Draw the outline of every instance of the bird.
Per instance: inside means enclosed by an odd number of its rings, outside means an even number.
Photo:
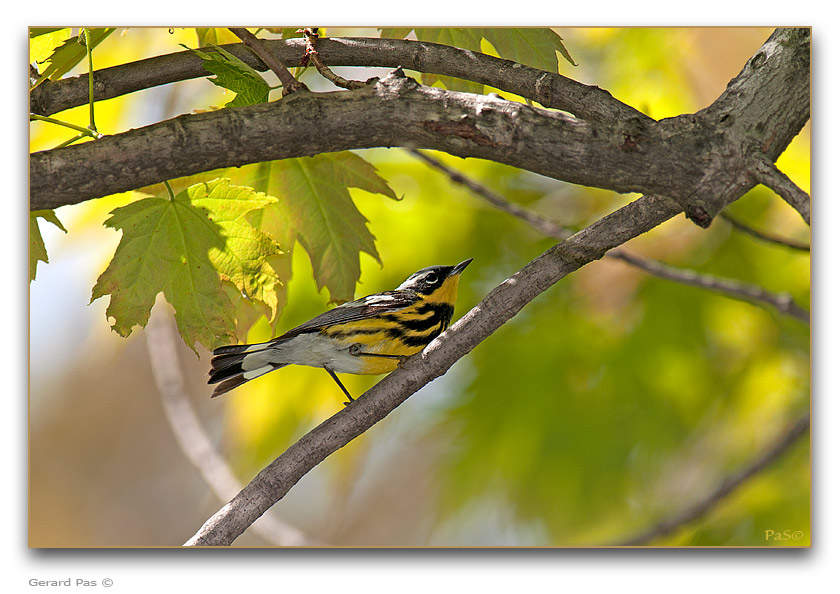
[[[376,293],[335,307],[267,342],[253,344],[222,346],[213,351],[208,384],[216,384],[211,397],[220,396],[251,380],[288,365],[303,365],[325,369],[349,400],[345,405],[355,400],[336,375],[340,373],[371,375],[391,373],[408,357],[420,351],[448,327],[453,314],[460,275],[471,262],[471,258],[453,266],[431,266],[415,272],[394,290]]]

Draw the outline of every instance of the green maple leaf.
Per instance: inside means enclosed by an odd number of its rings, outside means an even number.
[[[42,218],[54,224],[67,234],[67,231],[61,223],[53,210],[39,210],[30,212],[30,282],[35,279],[37,266],[38,261],[49,262],[45,246],[37,220],[38,218]]]
[[[56,80],[60,78],[78,64],[86,55],[86,49],[84,45],[79,42],[79,35],[68,39],[55,49],[48,59],[49,65],[44,71],[39,79],[39,83],[47,79]],[[94,28],[90,30],[91,44],[91,49],[94,48],[113,32],[116,28]]]
[[[30,28],[29,32],[30,36],[29,51],[29,63],[35,63],[40,64],[47,60],[54,50],[64,42],[70,35],[70,28]]]
[[[563,43],[562,37],[549,28],[486,28],[480,30],[483,37],[494,46],[500,57],[547,71],[557,73],[558,67],[556,52],[560,52],[566,60],[572,64],[576,65]]]
[[[418,40],[452,46],[480,52],[482,39],[488,41],[502,58],[552,72],[558,72],[556,52],[560,52],[566,60],[575,65],[560,36],[548,28],[413,28],[416,36]],[[475,82],[436,74],[421,73],[422,83],[431,86],[438,82],[450,90],[477,93],[483,93],[483,85]],[[381,28],[381,38],[405,38],[411,33],[411,28]]]
[[[241,60],[223,48],[213,45],[213,52],[207,52],[193,49],[192,51],[202,58],[204,69],[216,76],[208,79],[216,85],[236,93],[234,99],[227,103],[225,107],[236,107],[268,102],[270,87],[258,72]]]
[[[128,336],[136,325],[145,326],[157,294],[163,292],[166,299],[174,308],[179,331],[191,349],[198,341],[209,349],[235,339],[235,307],[223,289],[222,280],[231,281],[246,298],[262,301],[276,314],[276,299],[272,297],[277,277],[265,258],[279,251],[276,244],[265,234],[250,225],[244,215],[275,200],[250,188],[233,186],[224,178],[209,182],[196,184],[177,194],[174,199],[155,197],[144,199],[114,210],[104,225],[122,231],[123,235],[112,260],[93,288],[91,301],[110,294],[107,316],[114,319],[112,328],[122,336]]]
[[[287,301],[287,286],[292,274],[291,267],[292,253],[296,239],[294,227],[277,202],[272,202],[268,208],[256,208],[246,213],[246,220],[256,229],[268,234],[277,246],[278,252],[266,256],[266,261],[277,276],[272,289],[265,288],[262,302],[242,297],[243,293],[230,285],[228,295],[236,306],[237,335],[244,340],[251,325],[265,314],[271,324],[276,322]],[[269,161],[238,167],[220,169],[175,179],[169,182],[175,192],[180,192],[193,185],[211,181],[220,177],[229,178],[234,185],[253,187],[255,191],[271,195],[272,166],[274,162]],[[168,195],[162,184],[154,184],[137,190],[147,194],[162,197]],[[272,303],[271,308],[267,307],[265,303]]]
[[[278,310],[283,310],[287,301],[287,287],[292,275],[292,256],[296,238],[296,229],[285,201],[276,200],[265,208],[252,211],[247,214],[247,219],[252,226],[268,234],[278,246],[281,252],[270,257],[269,262],[282,282],[275,285],[275,294]],[[276,184],[272,184],[272,180],[276,179],[275,162],[263,162],[256,165],[250,173],[249,180],[257,189],[271,195],[272,190],[279,190]]]
[[[272,162],[268,190],[279,202],[267,206],[262,214],[261,228],[267,232],[281,245],[291,249],[290,238],[296,237],[309,255],[318,289],[328,287],[332,302],[344,302],[353,299],[360,272],[359,257],[361,252],[366,252],[380,262],[374,237],[367,228],[367,221],[354,205],[348,187],[356,187],[369,192],[382,194],[394,199],[398,199],[386,181],[377,175],[375,168],[362,158],[350,152],[341,152]]]

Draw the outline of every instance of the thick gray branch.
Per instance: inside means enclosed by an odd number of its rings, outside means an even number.
[[[460,358],[469,352],[541,293],[564,277],[587,263],[599,258],[611,249],[675,216],[681,211],[673,201],[656,197],[644,196],[551,248],[494,289],[477,305],[434,341],[421,353],[412,357],[400,368],[390,374],[351,404],[307,434],[265,468],[234,498],[206,522],[186,544],[192,546],[228,545],[269,508],[286,494],[297,481],[329,455],[369,429],[427,383],[442,375]]]
[[[596,125],[561,114],[489,96],[453,92],[420,85],[398,71],[359,90],[316,94],[301,91],[272,103],[184,116],[84,144],[35,153],[30,158],[30,197],[32,209],[53,208],[217,168],[357,148],[404,146],[442,150],[458,156],[487,158],[570,182],[625,192],[660,193],[679,190],[679,185],[694,188],[704,174],[695,160],[687,159],[664,138],[646,143],[644,150],[625,144],[629,129]]]
[[[624,119],[650,120],[647,116],[614,98],[606,91],[594,86],[585,85],[563,76],[469,50],[432,43],[407,40],[364,38],[319,38],[317,44],[319,58],[326,66],[399,67],[426,73],[438,74],[470,80],[537,101],[546,107],[560,109],[590,121],[612,122]],[[95,71],[95,100],[99,101],[164,84],[208,76],[200,58],[190,51],[183,51]],[[30,112],[42,115],[50,115],[88,102],[87,74],[54,82],[47,81],[30,93]],[[286,64],[296,65],[306,53],[306,40],[302,39],[262,40],[262,45]],[[257,70],[265,70],[266,66],[241,44],[229,44],[221,46]]]
[[[709,106],[695,114],[699,121],[715,125],[720,143],[713,140],[707,145],[709,152],[698,156],[705,161],[706,176],[694,194],[686,196],[674,196],[683,206],[691,218],[699,223],[709,221],[733,200],[733,195],[740,196],[756,183],[753,168],[754,155],[760,155],[763,160],[773,163],[810,118],[810,57],[811,39],[810,30],[805,28],[776,29],[736,77],[730,81],[725,92]]]
[[[326,94],[298,93],[275,103],[180,117],[85,144],[36,153],[30,159],[31,209],[52,208],[216,168],[356,148],[404,146],[442,150],[458,156],[490,159],[572,183],[626,192],[666,195],[676,200],[695,223],[707,227],[717,213],[756,184],[748,164],[757,151],[773,162],[808,119],[810,111],[810,32],[806,29],[778,29],[715,103],[699,113],[654,122],[629,116],[608,121],[593,113],[588,121],[495,98],[428,88],[396,73],[363,89]]]

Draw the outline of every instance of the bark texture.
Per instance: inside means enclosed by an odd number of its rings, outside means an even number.
[[[572,183],[626,192],[666,195],[676,200],[695,223],[707,227],[714,216],[756,184],[758,163],[775,160],[810,116],[810,32],[806,29],[778,29],[711,106],[699,112],[655,122],[637,116],[608,121],[591,121],[494,97],[453,92],[421,85],[398,71],[361,89],[331,93],[297,92],[273,103],[185,116],[87,143],[33,154],[30,160],[30,202],[33,210],[71,204],[215,168],[357,148],[405,146],[441,150],[460,156],[490,159]]]

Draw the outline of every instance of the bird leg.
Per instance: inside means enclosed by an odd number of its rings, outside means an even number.
[[[342,403],[346,406],[355,400],[354,399],[349,392],[341,382],[333,370],[325,366],[324,368],[341,389],[350,401]]]

